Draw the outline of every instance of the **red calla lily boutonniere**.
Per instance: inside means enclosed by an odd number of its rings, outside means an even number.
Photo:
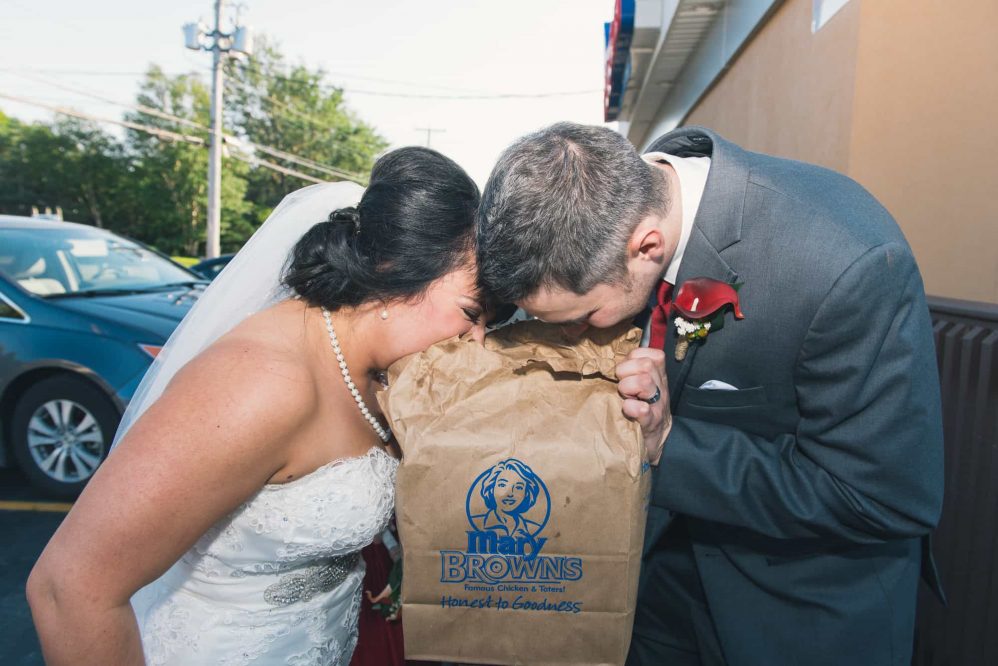
[[[680,314],[674,320],[679,336],[675,350],[676,361],[684,361],[691,342],[705,340],[709,334],[722,328],[727,307],[732,307],[736,319],[743,319],[738,294],[741,284],[733,285],[709,278],[700,277],[688,280],[678,288],[672,304],[673,311]]]

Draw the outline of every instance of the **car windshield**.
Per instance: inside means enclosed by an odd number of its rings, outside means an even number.
[[[108,232],[78,228],[7,229],[0,229],[0,273],[26,290],[42,297],[58,297],[90,294],[150,291],[169,286],[197,282],[200,278],[174,264],[146,247]]]

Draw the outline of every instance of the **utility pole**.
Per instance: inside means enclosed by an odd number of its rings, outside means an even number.
[[[431,137],[432,133],[441,133],[446,132],[446,130],[437,128],[428,127],[422,128],[418,127],[413,129],[417,131],[426,131],[426,147],[429,148],[431,147]]]
[[[184,28],[186,48],[197,50],[204,50],[212,52],[212,89],[210,109],[210,125],[206,243],[206,258],[218,257],[220,253],[221,173],[222,146],[224,141],[222,123],[223,101],[223,64],[229,53],[248,55],[252,52],[252,37],[248,28],[237,25],[232,33],[224,33],[221,29],[224,0],[214,0],[214,26],[210,32],[201,24],[186,24]]]
[[[223,59],[218,37],[221,33],[220,28],[221,22],[222,0],[214,0],[214,44],[212,48],[212,94],[210,106],[211,127],[210,134],[208,173],[208,198],[206,228],[206,257],[211,258],[220,256],[220,208],[222,144],[223,138],[222,131]]]

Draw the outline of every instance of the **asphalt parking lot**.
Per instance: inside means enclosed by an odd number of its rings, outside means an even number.
[[[64,517],[69,505],[53,501],[32,488],[16,470],[0,468],[0,533],[2,540],[0,551],[0,664],[7,666],[40,666],[44,664],[24,594],[24,584],[32,566],[43,548]]]

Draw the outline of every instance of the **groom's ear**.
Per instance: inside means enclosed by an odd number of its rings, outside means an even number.
[[[628,260],[635,259],[645,261],[651,261],[655,263],[662,263],[665,259],[666,247],[664,234],[654,225],[648,225],[643,223],[638,225],[632,233],[628,243]]]

